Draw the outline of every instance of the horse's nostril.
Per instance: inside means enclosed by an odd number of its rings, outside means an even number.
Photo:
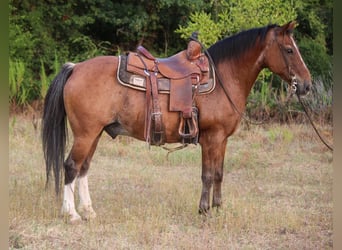
[[[306,84],[305,87],[305,91],[308,92],[310,91],[311,87],[309,84]]]
[[[308,94],[311,89],[311,84],[306,82],[302,83],[304,84],[298,84],[297,88],[298,86],[298,89],[297,90],[300,95],[304,95]]]

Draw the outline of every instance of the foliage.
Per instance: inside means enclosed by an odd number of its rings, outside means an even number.
[[[222,27],[221,23],[217,23],[212,20],[211,15],[202,11],[203,12],[196,12],[191,14],[189,18],[190,18],[190,20],[187,25],[186,27],[182,26],[179,27],[175,32],[181,34],[181,38],[188,39],[194,31],[198,31],[198,39],[207,47],[218,41],[221,36],[223,27]]]
[[[320,43],[318,43],[306,37],[302,38],[299,44],[300,50],[302,55],[305,59],[305,61],[311,73],[314,78],[319,77],[325,77],[329,76],[332,69],[331,58],[327,53],[326,48],[325,46]]]
[[[27,73],[25,70],[25,64],[21,61],[19,60],[14,62],[10,60],[9,63],[9,99],[12,104],[17,105],[21,105],[26,104],[28,97],[29,87],[24,85],[25,84],[24,80],[27,75]]]
[[[220,9],[216,9],[216,22],[212,19],[210,14],[205,13],[202,11],[191,14],[189,18],[191,20],[184,26],[180,25],[176,32],[181,34],[181,38],[188,38],[192,32],[198,30],[200,35],[199,38],[207,46],[212,44],[225,36],[234,34],[242,30],[261,26],[272,23],[278,23],[282,24],[287,22],[296,18],[296,13],[291,2],[286,2],[279,0],[266,0],[262,1],[248,0],[241,1],[237,0],[233,0],[229,1],[220,1]]]
[[[296,96],[291,96],[288,84],[282,81],[278,87],[273,86],[264,81],[261,81],[253,88],[248,98],[246,109],[248,116],[253,119],[258,121],[271,119],[277,122],[297,122],[301,123],[308,120],[301,105],[300,105]],[[312,89],[308,96],[302,97],[302,100],[309,111],[312,118],[321,124],[332,123],[332,90],[331,75],[326,78],[319,78],[314,80]]]
[[[46,95],[48,88],[49,84],[48,79],[45,72],[45,69],[43,61],[41,61],[41,71],[40,75],[41,83],[40,93],[40,97],[44,99]]]
[[[249,0],[239,1],[241,0],[233,0],[229,1],[223,1],[222,6],[222,11],[219,15],[221,22],[223,22],[226,29],[224,35],[230,35],[243,30],[255,27],[265,26],[264,25],[277,23],[278,24],[283,24],[296,19],[295,5],[293,4],[297,3],[292,1],[274,0],[265,0],[261,1]]]
[[[15,62],[10,61],[9,64],[10,65],[9,72],[9,98],[10,102],[14,102],[17,94],[19,92],[20,88],[20,86],[24,78],[25,68],[24,64],[23,63],[19,61]]]

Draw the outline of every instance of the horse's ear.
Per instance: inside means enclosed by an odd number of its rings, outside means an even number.
[[[289,34],[293,33],[293,31],[294,29],[297,24],[297,22],[295,21],[291,21],[286,24],[280,27],[280,32],[278,33],[283,34]]]
[[[297,25],[297,22],[295,21],[290,21],[288,24],[288,26],[287,31],[291,33],[292,33],[294,29]]]

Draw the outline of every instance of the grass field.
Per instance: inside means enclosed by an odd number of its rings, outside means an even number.
[[[332,155],[318,139],[309,125],[275,125],[253,126],[248,130],[243,126],[229,140],[226,154],[223,187],[223,206],[219,211],[213,210],[210,216],[204,217],[197,214],[201,188],[201,163],[200,146],[192,146],[167,156],[167,152],[161,148],[153,147],[149,150],[145,143],[124,136],[113,142],[107,134],[102,136],[89,172],[89,187],[97,217],[95,220],[72,225],[67,224],[59,215],[61,202],[55,198],[52,186],[45,192],[45,169],[42,152],[39,127],[32,119],[21,115],[9,117],[9,188],[10,192],[9,235],[9,249],[203,249],[332,249],[332,182],[333,176]],[[322,128],[323,135],[332,141],[330,127]]]

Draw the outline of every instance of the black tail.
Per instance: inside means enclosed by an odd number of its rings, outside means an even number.
[[[63,96],[63,90],[66,82],[73,70],[74,64],[70,63],[66,63],[52,82],[47,92],[44,103],[44,107],[42,121],[42,142],[44,155],[46,166],[46,174],[47,178],[46,183],[47,185],[50,177],[51,169],[53,170],[55,179],[55,189],[57,196],[61,187],[60,177],[63,167],[66,141],[67,137],[66,115]]]

